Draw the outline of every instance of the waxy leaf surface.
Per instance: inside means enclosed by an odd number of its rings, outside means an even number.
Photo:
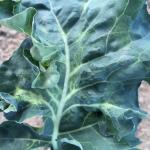
[[[146,10],[146,3],[142,0],[67,0],[40,0],[33,0],[11,1],[8,0],[4,1],[0,1],[0,23],[7,26],[29,35],[32,39],[26,39],[10,59],[2,64],[0,68],[0,107],[8,120],[18,121],[15,125],[21,126],[20,123],[29,118],[36,116],[42,116],[44,124],[40,129],[36,130],[32,127],[34,132],[45,142],[46,147],[50,146],[54,150],[136,150],[139,142],[135,136],[138,124],[146,114],[139,109],[138,98],[138,88],[143,80],[149,81],[150,73],[150,36],[149,32],[150,26],[149,17]],[[32,142],[29,143],[30,149],[40,146],[36,142],[32,147]],[[10,145],[10,140],[6,140],[5,146]],[[49,143],[47,146],[47,139],[43,138],[49,138]],[[8,122],[11,126],[14,122]],[[22,129],[24,128],[24,124],[22,124]],[[12,137],[15,139],[16,134]],[[15,150],[19,150],[16,146]]]

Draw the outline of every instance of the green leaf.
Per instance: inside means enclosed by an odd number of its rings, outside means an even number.
[[[147,12],[147,5],[145,4],[143,8],[139,11],[138,15],[134,21],[132,27],[133,37],[134,39],[138,39],[142,38],[147,35],[149,34],[150,24],[149,26],[150,19],[149,14]]]
[[[12,149],[19,150],[32,149],[38,146],[38,147],[43,145],[47,146],[51,145],[50,144],[48,137],[47,139],[39,136],[32,128],[24,124],[20,124],[15,122],[8,121],[3,123],[0,126],[0,138],[1,150],[7,150],[5,149],[14,150]]]
[[[148,80],[150,77],[150,52],[149,43],[150,37],[149,30],[149,17],[145,9],[145,5],[143,0],[108,0],[104,1],[96,0],[69,0],[66,4],[66,0],[47,0],[39,1],[23,0],[15,5],[15,9],[11,4],[15,11],[14,16],[10,17],[9,24],[13,27],[13,22],[26,32],[30,31],[31,35],[31,40],[25,40],[21,46],[8,62],[3,63],[0,69],[0,91],[9,94],[19,105],[15,114],[10,113],[6,114],[7,119],[20,122],[37,115],[43,116],[44,123],[44,127],[37,131],[37,134],[41,134],[45,137],[51,137],[50,144],[51,142],[53,150],[104,150],[136,150],[139,140],[135,137],[138,124],[146,114],[140,110],[138,102],[138,88],[142,80]],[[29,27],[25,30],[24,18],[21,23],[14,21],[17,16],[21,17],[23,14],[29,23]],[[3,102],[8,99],[5,95]],[[2,5],[3,10],[6,8]],[[141,19],[143,23],[139,23]]]
[[[97,125],[93,126],[92,126],[84,129],[84,130],[73,133],[68,136],[73,138],[79,141],[82,145],[83,149],[88,150],[92,150],[90,149],[95,150],[103,149],[112,150],[136,150],[138,149],[134,147],[130,148],[126,145],[126,143],[122,141],[118,142],[114,141],[114,139],[110,137],[106,137],[101,135],[99,132],[99,128]]]
[[[77,150],[83,150],[82,146],[78,141],[74,140],[69,140],[66,138],[65,138],[61,140],[61,147],[59,147],[63,150],[68,150],[72,149]]]
[[[48,116],[50,112],[50,114],[54,113],[49,103],[50,101],[49,97],[49,93],[46,91],[42,91],[38,89],[32,89],[32,82],[36,77],[39,73],[39,69],[36,65],[37,62],[33,60],[34,61],[30,60],[33,58],[27,58],[26,56],[30,57],[30,49],[32,46],[31,40],[30,39],[26,39],[21,45],[20,47],[13,55],[9,60],[3,63],[0,67],[0,83],[1,81],[0,87],[1,95],[0,99],[3,103],[3,110],[7,111],[7,113],[13,108],[18,110],[18,112],[11,114],[11,113],[7,115],[8,119],[12,119],[14,118],[17,120],[23,121],[28,118],[30,118],[36,115],[44,115]],[[6,109],[4,108],[4,104],[5,106],[7,102],[10,106]],[[17,62],[19,61],[20,63]]]
[[[1,106],[0,104],[0,109],[4,111],[5,113],[10,112],[16,112],[18,109],[18,105],[16,101],[13,97],[6,93],[1,92],[0,95],[0,102]]]
[[[32,31],[32,25],[33,17],[36,13],[36,10],[33,8],[29,8],[24,11],[19,13],[20,14],[15,14],[15,6],[16,8],[19,1],[15,1],[15,2],[11,0],[5,0],[1,2],[0,3],[0,12],[1,10],[0,17],[0,24],[16,30],[20,32],[23,32],[30,35]]]

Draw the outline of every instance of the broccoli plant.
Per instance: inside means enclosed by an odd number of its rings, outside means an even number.
[[[4,114],[7,120],[0,125],[0,150],[37,150],[40,148],[47,148],[53,150],[137,150],[139,141],[136,137],[137,126],[146,113],[140,110],[138,102],[138,88],[143,80],[149,82],[150,74],[150,18],[146,10],[147,6],[145,0],[44,0],[0,0],[0,24],[24,33],[28,36],[27,37],[9,60],[0,65],[0,109]],[[35,116],[41,116],[43,120],[43,126],[38,128],[25,124],[24,121]]]

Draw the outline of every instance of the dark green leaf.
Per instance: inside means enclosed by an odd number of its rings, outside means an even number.
[[[14,16],[9,15],[9,21],[7,16],[3,17],[1,23],[5,22],[5,25],[14,27],[14,24],[24,32],[31,33],[32,45],[30,40],[25,41],[11,59],[3,64],[0,69],[0,91],[7,93],[19,104],[25,102],[22,109],[17,111],[15,115],[8,114],[7,118],[15,120],[22,121],[33,116],[42,115],[44,120],[45,126],[39,133],[52,138],[50,141],[54,150],[104,150],[136,150],[139,142],[135,136],[138,124],[146,114],[139,109],[138,100],[138,88],[142,80],[148,80],[150,77],[150,49],[149,43],[150,39],[149,28],[149,17],[145,9],[145,2],[142,0],[108,0],[104,1],[96,0],[70,0],[66,2],[65,0],[45,0],[39,1],[23,0],[19,3],[13,3],[9,9],[10,14],[13,13],[11,8],[14,8]],[[7,10],[3,1],[0,11]],[[15,19],[19,17],[24,18],[19,24]],[[4,102],[8,99],[4,96]]]
[[[0,145],[1,145],[0,149],[3,150],[22,150],[29,149],[29,150],[34,148],[37,147],[44,145],[46,146],[50,146],[50,143],[48,137],[47,139],[42,137],[37,134],[36,133],[33,129],[28,126],[24,124],[20,124],[15,122],[7,121],[0,125]]]

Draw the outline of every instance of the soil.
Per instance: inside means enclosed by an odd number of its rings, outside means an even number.
[[[17,48],[25,37],[26,36],[13,30],[10,30],[4,27],[0,27],[0,63],[8,59]],[[148,117],[144,120],[143,120],[138,129],[137,135],[140,139],[142,142],[142,144],[138,147],[142,150],[150,150],[150,117],[148,114]],[[139,98],[141,109],[149,113],[150,115],[150,86],[148,83],[144,82],[143,81],[139,89]],[[40,117],[34,117],[34,118],[27,120],[26,119],[26,123],[31,124],[36,127],[37,125],[37,127],[42,125],[42,121]],[[4,121],[5,119],[1,113],[0,116],[0,123]]]
[[[141,109],[147,112],[148,113],[147,118],[143,120],[139,126],[138,132],[138,136],[142,142],[140,146],[139,146],[141,150],[150,150],[150,85],[148,83],[144,82],[143,82],[140,87],[139,90],[139,97],[140,105]]]
[[[8,29],[4,27],[0,27],[0,63],[4,62],[3,61],[8,59],[16,49],[21,42],[25,37],[24,35],[13,30],[8,30]]]

